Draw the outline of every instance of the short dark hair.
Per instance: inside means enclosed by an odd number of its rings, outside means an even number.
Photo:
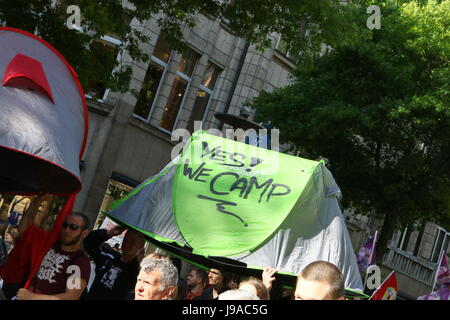
[[[328,296],[333,299],[338,299],[344,296],[345,290],[344,281],[343,276],[340,270],[333,264],[329,262],[325,261],[316,261],[311,263],[302,270],[298,278],[302,278],[309,281],[315,281],[319,282],[326,283],[330,286],[330,290]]]
[[[201,269],[197,267],[194,267],[190,270],[195,272],[199,278],[200,276],[201,282],[202,280],[202,284],[204,287],[208,279],[208,275],[206,271]]]
[[[12,227],[8,229],[5,234],[8,233],[10,234],[13,239],[14,242],[17,242],[19,240],[20,234],[17,228],[16,227]]]
[[[83,229],[88,229],[90,225],[90,223],[89,219],[85,214],[78,212],[73,212],[68,215],[74,215],[82,218],[83,222],[82,230]]]

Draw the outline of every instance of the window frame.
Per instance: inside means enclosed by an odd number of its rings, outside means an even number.
[[[196,60],[190,77],[183,73],[178,71],[178,67],[181,62],[181,60],[178,63],[177,69],[174,76],[178,76],[187,82],[186,90],[181,103],[171,131],[161,127],[162,116],[160,120],[159,119],[158,129],[166,133],[171,135],[173,131],[177,129],[178,123],[186,102],[186,97],[189,95],[193,78],[197,69],[199,61],[202,55],[195,50],[191,47],[187,49],[195,52],[198,56]],[[175,77],[171,85],[170,90],[172,90],[175,81]],[[181,59],[182,58],[183,55],[181,55]],[[167,105],[169,101],[165,104]],[[164,117],[164,111],[163,114]]]
[[[148,124],[150,124],[153,113],[155,108],[156,102],[158,97],[164,80],[168,71],[168,67],[170,63],[171,57],[172,59],[173,50],[171,50],[169,56],[168,61],[167,63],[160,59],[155,56],[152,55],[150,59],[150,63],[148,65],[149,68],[152,61],[161,66],[164,70],[161,76],[161,78],[159,82],[158,87],[155,93],[155,98],[152,103],[150,107],[148,117],[144,118],[134,113],[134,108],[133,111],[132,116]]]
[[[436,262],[439,262],[439,258],[442,251],[443,250],[446,243],[447,241],[447,248],[445,248],[445,254],[448,250],[448,247],[450,240],[447,240],[447,238],[450,238],[450,232],[448,232],[444,229],[441,227],[437,227],[437,232],[435,238],[433,242],[433,247],[432,252],[430,257],[430,261],[434,262],[434,259],[436,252],[437,247],[441,233],[442,232],[444,233],[443,238],[438,253],[438,261]]]
[[[117,54],[116,61],[119,62],[122,58],[122,50],[121,52],[120,47],[123,43],[122,41],[107,35],[100,37],[100,40],[103,40],[113,45],[119,49]],[[85,98],[91,99],[104,104],[110,92],[110,88],[106,87],[104,93],[102,97],[97,99],[93,97],[89,94],[85,92]],[[115,74],[115,67],[111,72],[111,74]],[[80,32],[84,33],[84,31],[82,30],[77,30]]]
[[[209,96],[207,104],[205,108],[204,113],[202,117],[202,128],[205,121],[205,120],[209,111],[210,106],[214,91],[216,87],[223,69],[221,68],[210,60],[208,60],[208,63],[212,65],[218,70],[217,77],[215,80],[214,85],[212,89],[208,88],[201,83],[198,87],[197,94],[201,90],[206,92]],[[195,98],[194,100],[194,105],[195,103]],[[192,113],[193,109],[191,112]],[[189,122],[188,125],[189,127]]]
[[[197,95],[199,91],[203,91],[207,93],[209,96],[208,101],[203,114],[201,122],[204,123],[207,116],[207,114],[209,111],[210,106],[214,91],[215,87],[216,87],[217,81],[216,82],[214,85],[212,90],[202,85],[199,85],[197,93]]]

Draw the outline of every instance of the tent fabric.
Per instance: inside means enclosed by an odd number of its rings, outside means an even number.
[[[204,255],[230,256],[252,252],[271,236],[287,217],[310,180],[319,162],[308,160],[207,134],[198,131],[192,136],[187,148],[182,153],[173,184],[172,198],[173,212],[178,227],[185,241],[193,248],[193,252]]]
[[[309,263],[319,260],[329,261],[339,267],[345,277],[345,286],[350,289],[362,291],[362,283],[352,245],[338,201],[341,195],[340,190],[329,171],[322,162],[314,163],[313,170],[306,180],[293,207],[271,234],[256,247],[241,253],[228,255],[200,254],[184,237],[174,217],[173,202],[173,191],[175,180],[180,178],[175,172],[184,168],[183,156],[171,162],[160,174],[147,180],[136,188],[137,191],[114,205],[114,209],[108,213],[111,218],[140,230],[162,248],[186,258],[212,267],[212,263],[218,263],[238,270],[244,268],[259,270],[267,266],[275,268],[282,273],[296,275]],[[201,133],[195,135],[197,139],[211,141],[211,136]],[[209,234],[208,224],[205,224],[202,232],[214,239],[217,234]],[[245,237],[245,231],[241,233],[236,232],[236,237]],[[232,247],[234,242],[230,241],[225,244]],[[183,214],[182,205],[179,214]],[[199,211],[203,209],[199,207],[194,208]],[[185,202],[185,206],[193,205]],[[299,179],[294,175],[293,180]],[[234,219],[238,225],[239,220]]]
[[[87,106],[80,84],[73,70],[59,53],[45,41],[24,31],[2,27],[0,31],[0,73],[0,114],[0,164],[0,192],[7,192],[25,194],[45,192],[54,194],[65,195],[78,192],[81,188],[79,162],[85,146],[87,135]],[[34,70],[19,70],[25,60]],[[12,74],[11,68],[16,69]]]
[[[333,263],[342,271],[345,277],[345,284],[347,288],[358,289],[362,291],[362,283],[352,245],[338,201],[336,197],[338,188],[328,169],[321,163],[317,168],[314,174],[314,178],[299,199],[296,206],[288,217],[280,227],[277,233],[262,247],[244,258],[234,257],[238,260],[253,266],[270,266],[280,271],[297,274],[311,262],[321,260]]]
[[[159,240],[169,242],[176,242],[184,246],[185,242],[179,231],[172,214],[172,184],[176,169],[175,162],[172,162],[172,164],[165,174],[159,175],[146,180],[141,184],[145,186],[141,190],[127,201],[123,201],[112,217],[116,217],[130,225],[134,226],[150,234]]]

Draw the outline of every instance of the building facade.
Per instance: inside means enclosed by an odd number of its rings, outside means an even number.
[[[388,245],[388,249],[383,258],[382,274],[386,275],[395,270],[399,288],[399,296],[406,299],[415,299],[420,296],[431,293],[438,264],[439,256],[443,250],[447,256],[447,262],[450,255],[450,233],[435,223],[428,222],[424,226],[412,229],[399,230],[395,231]],[[369,238],[375,234],[375,230],[381,230],[382,221],[372,219],[368,216],[354,214],[351,210],[345,210],[344,214],[354,249],[357,251]]]
[[[142,181],[158,172],[171,161],[172,152],[183,136],[201,128],[205,130],[231,128],[222,124],[213,116],[217,112],[248,116],[251,120],[255,113],[242,105],[263,91],[269,91],[288,84],[290,71],[296,65],[283,51],[282,41],[278,35],[271,36],[272,46],[261,53],[245,40],[235,36],[227,29],[226,22],[197,15],[195,28],[184,30],[184,40],[189,48],[183,52],[172,50],[160,30],[156,16],[137,28],[142,28],[151,38],[150,43],[142,43],[141,48],[152,57],[148,63],[135,63],[126,54],[117,56],[121,62],[130,65],[133,71],[130,93],[118,93],[96,86],[87,94],[89,114],[89,133],[86,150],[82,164],[82,177],[83,187],[77,198],[75,210],[83,212],[99,224],[102,218],[97,215],[103,210],[107,210],[112,201],[121,197]],[[100,45],[112,51],[119,42],[112,37],[103,37]],[[196,120],[201,126],[193,127]]]

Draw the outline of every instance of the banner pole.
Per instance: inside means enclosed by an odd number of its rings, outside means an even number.
[[[363,290],[365,290],[367,282],[367,280],[368,276],[367,271],[370,266],[370,264],[372,260],[374,249],[376,244],[377,234],[377,229],[376,231],[373,240],[373,244],[370,255],[369,260],[369,264],[367,269],[366,270],[365,278],[364,283]]]
[[[370,264],[372,260],[373,255],[376,244],[377,239],[377,235],[378,231],[376,230],[373,241],[373,244],[370,256],[369,263]]]

